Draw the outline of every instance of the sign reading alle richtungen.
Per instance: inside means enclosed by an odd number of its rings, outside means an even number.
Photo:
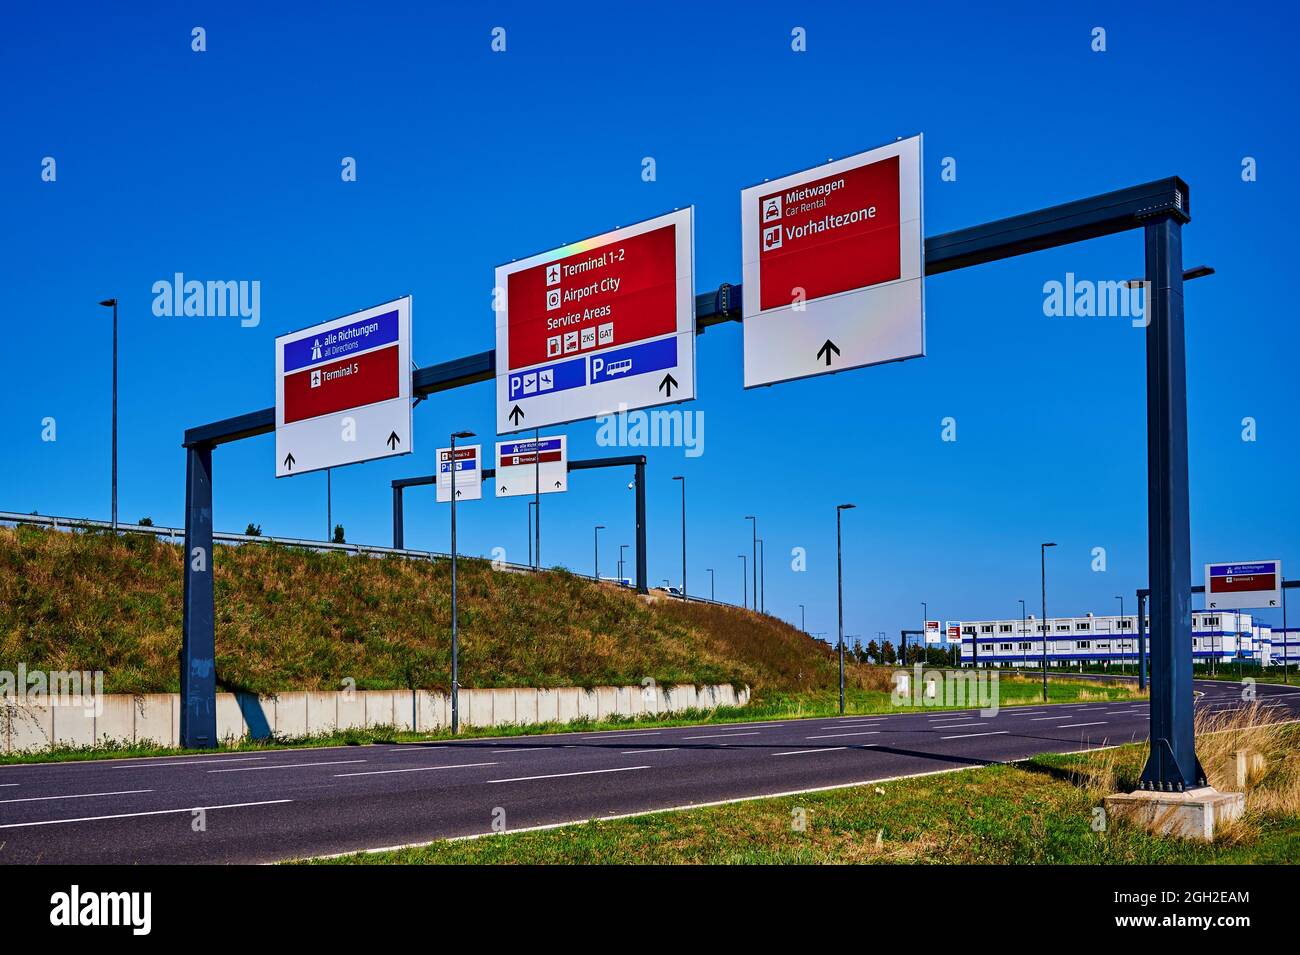
[[[895,143],[742,190],[744,385],[748,388],[924,355],[924,246],[922,212],[921,136]]]
[[[276,476],[281,477],[411,452],[411,300],[409,296],[275,338],[276,418],[275,442]]]

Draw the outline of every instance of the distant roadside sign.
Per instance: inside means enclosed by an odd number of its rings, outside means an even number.
[[[482,465],[480,445],[458,445],[455,450],[455,481],[457,502],[482,499]],[[438,467],[436,489],[436,499],[438,503],[450,503],[452,496],[452,479],[453,467],[451,448],[438,448],[437,453]]]
[[[497,431],[503,434],[584,419],[610,413],[695,398],[695,332],[693,258],[693,208],[687,208],[496,268]]]
[[[1205,605],[1207,610],[1277,608],[1282,606],[1282,568],[1280,559],[1235,563],[1211,563],[1205,565]]]
[[[497,442],[494,486],[498,497],[533,495],[540,489],[540,493],[557,493],[567,491],[567,440],[565,434],[538,439],[526,438]]]
[[[744,386],[748,388],[924,355],[924,244],[922,214],[922,140],[920,135],[742,190]]]
[[[938,620],[927,620],[925,623],[925,631],[924,635],[925,643],[930,644],[937,644],[942,642],[942,636],[941,625]]]
[[[281,336],[275,339],[276,395],[275,459],[276,478],[408,453],[413,449],[411,422],[411,300],[409,296]]]
[[[948,643],[957,644],[961,644],[961,632],[959,622],[947,621],[945,625],[946,636]]]

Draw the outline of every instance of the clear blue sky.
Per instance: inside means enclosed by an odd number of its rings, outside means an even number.
[[[0,245],[6,304],[0,509],[101,517],[109,515],[109,318],[97,299],[121,298],[121,518],[183,522],[183,429],[273,404],[273,336],[408,292],[414,295],[414,359],[425,365],[493,347],[493,266],[686,204],[695,204],[697,289],[740,280],[739,189],[751,183],[923,131],[927,236],[1173,174],[1190,183],[1193,221],[1184,231],[1186,262],[1219,270],[1186,289],[1193,561],[1280,557],[1299,575],[1297,324],[1292,312],[1296,218],[1295,13],[1275,7],[1100,3],[1049,13],[1040,4],[888,6],[743,3],[727,12],[711,5],[325,4],[152,3],[128,11],[12,6],[0,39],[6,94],[0,107]],[[1043,283],[1069,273],[1101,281],[1141,275],[1142,236],[1132,233],[927,279],[927,358],[750,392],[741,390],[741,327],[711,328],[697,346],[706,453],[649,451],[650,582],[680,576],[677,473],[688,476],[691,591],[708,593],[706,567],[716,568],[718,597],[738,599],[752,513],[767,544],[767,608],[795,622],[804,602],[810,631],[835,632],[834,505],[856,502],[845,521],[846,633],[864,636],[919,624],[923,599],[938,619],[1018,614],[1018,597],[1038,605],[1038,543],[1059,542],[1050,560],[1050,612],[1109,612],[1146,582],[1145,342],[1125,319],[1044,318]],[[495,439],[491,383],[437,395],[415,410],[416,455],[335,472],[334,515],[354,542],[390,542],[390,479],[431,471],[434,448],[455,428]],[[325,534],[325,475],[273,479],[273,439],[267,435],[216,451],[216,527],[305,537]],[[634,535],[630,473],[583,472],[543,504],[543,557],[590,573],[593,524],[602,523],[602,570]],[[261,281],[261,323],[153,316],[151,285],[178,272],[192,278]],[[468,552],[526,559],[526,501],[485,499],[462,510],[461,541]],[[445,550],[449,523],[427,489],[408,495],[408,543]],[[591,422],[568,427],[572,456],[599,455]],[[357,158],[358,182],[340,181],[343,156]],[[507,53],[490,52],[494,26],[507,28]],[[793,27],[807,28],[808,52],[790,51]],[[790,571],[793,547],[807,548],[808,572]],[[193,26],[206,28],[208,52],[190,51]],[[940,181],[942,157],[957,159],[957,182]],[[1241,181],[1244,156],[1258,159],[1258,182]],[[958,441],[939,440],[943,417],[957,419]],[[1094,26],[1107,29],[1107,52],[1090,51]],[[1107,548],[1107,572],[1092,571],[1092,547]],[[57,160],[57,182],[40,181],[44,156]],[[1258,441],[1241,441],[1243,417],[1257,419]],[[44,417],[57,419],[58,441],[40,440]],[[656,158],[658,181],[641,181],[644,156]]]

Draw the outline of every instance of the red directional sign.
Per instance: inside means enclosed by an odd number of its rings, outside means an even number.
[[[586,353],[676,332],[676,228],[670,224],[657,229],[593,248],[584,248],[562,258],[508,275],[509,314],[509,344],[508,367],[513,370],[566,355]]]
[[[759,250],[762,265],[760,281],[760,305],[764,310],[791,304],[791,289],[802,287],[806,301],[899,278],[901,271],[899,232],[899,157],[895,155],[857,168],[816,179],[789,190],[773,192],[759,198],[762,233]]]
[[[921,137],[917,136],[742,189],[744,385],[749,388],[924,355],[924,326]]]

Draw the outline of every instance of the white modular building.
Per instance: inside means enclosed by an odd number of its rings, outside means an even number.
[[[1138,656],[1136,615],[1097,616],[1090,613],[1076,617],[1052,617],[1045,624],[1030,614],[1023,619],[960,621],[962,665],[1042,667],[1043,642],[1046,638],[1048,665],[1071,665],[1136,664]],[[1196,663],[1245,661],[1280,666],[1278,637],[1281,628],[1272,631],[1272,644],[1268,643],[1270,627],[1255,624],[1250,614],[1234,611],[1193,611],[1193,657]],[[1291,661],[1300,663],[1300,632],[1292,632]]]

